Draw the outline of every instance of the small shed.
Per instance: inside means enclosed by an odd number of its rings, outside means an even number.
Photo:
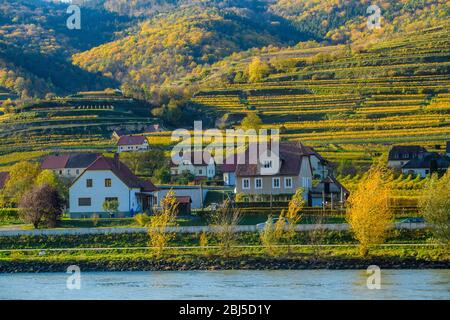
[[[176,199],[176,201],[178,205],[178,215],[190,215],[191,213],[191,205],[192,201],[190,196],[177,196]]]
[[[331,207],[331,209],[341,206],[345,203],[350,194],[350,192],[343,186],[332,176],[328,176],[320,182],[313,188],[309,191],[309,205],[313,207]]]

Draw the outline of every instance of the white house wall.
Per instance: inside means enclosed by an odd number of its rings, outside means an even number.
[[[203,206],[204,200],[208,191],[207,189],[201,188],[174,188],[173,191],[177,197],[186,196],[190,196],[192,201],[191,208],[194,209],[201,209]],[[159,190],[155,193],[157,197],[157,203],[159,207],[161,205],[161,201],[167,194],[171,189],[164,189]]]
[[[103,205],[105,198],[118,198],[119,204],[119,212],[126,213],[131,211],[132,208],[135,212],[138,208],[136,193],[140,191],[137,189],[130,189],[115,175],[110,171],[86,171],[72,186],[70,189],[70,213],[100,213],[104,212]],[[78,206],[78,198],[91,198],[91,206]],[[92,188],[87,188],[86,183],[87,179],[93,179],[93,184]],[[105,179],[111,179],[112,183],[110,188],[105,187]]]

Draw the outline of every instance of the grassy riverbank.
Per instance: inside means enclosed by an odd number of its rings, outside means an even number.
[[[200,247],[199,234],[178,234],[161,256],[157,255],[154,249],[148,247],[148,234],[122,234],[70,236],[34,236],[4,237],[0,243],[0,272],[29,272],[64,271],[67,266],[74,264],[79,266],[83,270],[100,271],[115,270],[196,270],[223,269],[302,269],[313,268],[348,269],[363,269],[372,263],[384,268],[450,268],[450,254],[445,247],[433,244],[431,233],[426,230],[391,230],[385,245],[373,248],[369,257],[360,257],[357,244],[350,233],[345,231],[306,232],[298,234],[293,247],[280,246],[271,251],[261,245],[258,233],[240,233],[230,251],[224,252],[215,236],[209,235],[207,244]]]
[[[376,264],[381,268],[397,269],[440,268],[448,269],[450,265],[448,253],[442,246],[403,245],[399,246],[387,246],[374,247],[369,257],[360,257],[357,246],[341,246],[337,247],[321,246],[292,247],[288,253],[287,248],[279,248],[276,254],[270,254],[262,247],[237,247],[232,249],[229,256],[225,257],[221,254],[219,248],[208,248],[194,247],[181,249],[177,248],[168,249],[163,256],[157,256],[152,249],[112,249],[102,250],[46,251],[45,254],[34,251],[28,252],[17,250],[0,253],[0,272],[64,272],[69,265],[77,265],[84,271],[125,271],[148,270],[195,270],[248,269],[252,270],[283,269],[365,269],[370,265]]]

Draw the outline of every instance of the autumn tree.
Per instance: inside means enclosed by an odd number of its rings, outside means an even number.
[[[243,130],[247,130],[252,129],[258,132],[262,125],[262,121],[260,117],[254,112],[250,112],[252,113],[248,113],[241,123],[241,127]]]
[[[42,170],[37,176],[35,180],[35,185],[38,186],[48,185],[53,187],[57,189],[63,199],[68,199],[68,188],[67,186],[53,171],[49,170]]]
[[[354,235],[360,244],[360,254],[366,257],[369,252],[370,247],[382,243],[385,239],[387,231],[393,220],[393,216],[389,207],[390,189],[385,180],[389,170],[380,166],[373,166],[367,173],[358,185],[356,190],[352,193],[348,200],[347,220]]]
[[[297,233],[296,228],[301,219],[301,215],[300,213],[305,204],[303,197],[303,189],[299,188],[289,201],[288,208],[282,210],[279,216],[274,222],[271,216],[267,221],[263,230],[260,234],[260,240],[269,253],[275,255],[280,251],[276,249],[276,245],[280,244],[284,241],[287,243],[289,252],[291,251],[290,245],[293,244],[295,237]]]
[[[423,190],[423,194],[419,201],[419,206],[426,221],[432,228],[435,238],[446,245],[450,245],[450,170],[443,177],[439,179],[437,175],[433,175],[426,183]]]
[[[247,70],[250,83],[251,82],[258,82],[269,75],[271,69],[269,64],[265,62],[261,61],[261,59],[259,58],[254,58],[249,65]]]
[[[161,208],[155,212],[155,214],[149,218],[148,227],[148,234],[150,238],[149,245],[155,248],[158,256],[161,256],[168,243],[175,237],[175,233],[169,231],[169,227],[176,226],[176,217],[178,213],[178,203],[175,194],[171,189],[161,201]]]
[[[33,224],[34,228],[38,228],[40,222],[45,222],[46,226],[51,228],[55,227],[62,214],[63,210],[64,202],[57,189],[49,185],[42,185],[40,186],[36,186],[32,189],[24,194],[19,204],[19,212],[21,217],[25,222]]]
[[[239,209],[234,207],[230,201],[226,200],[220,208],[215,212],[213,214],[211,218],[214,226],[221,251],[224,256],[227,257],[231,254],[232,246],[235,244],[237,236],[236,232],[236,228],[239,223],[241,219],[241,213]]]
[[[300,187],[293,196],[289,202],[287,210],[283,210],[280,215],[280,218],[287,220],[287,225],[285,229],[285,233],[284,237],[285,237],[288,244],[292,244],[296,235],[296,226],[300,221],[302,217],[301,215],[301,211],[305,205],[305,201],[303,198],[303,194],[304,190]]]
[[[26,192],[32,189],[34,185],[35,180],[39,173],[40,169],[39,164],[25,161],[22,161],[12,166],[12,167],[9,173],[9,178],[2,193],[2,195],[6,202],[13,203],[18,203]]]

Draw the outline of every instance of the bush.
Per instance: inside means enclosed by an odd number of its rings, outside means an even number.
[[[11,221],[15,221],[20,220],[19,216],[19,212],[18,209],[14,208],[0,208],[0,221],[2,222]]]
[[[149,223],[150,219],[148,215],[143,213],[141,214],[139,214],[135,215],[134,219],[138,225],[142,226],[143,227],[147,225]]]

